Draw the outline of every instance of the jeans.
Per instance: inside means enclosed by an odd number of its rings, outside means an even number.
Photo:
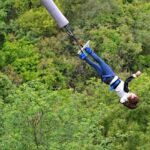
[[[88,64],[94,68],[95,68],[95,69],[100,77],[101,77],[101,79],[104,83],[109,84],[110,84],[110,83],[114,77],[115,75],[115,74],[111,68],[110,67],[110,66],[105,63],[96,53],[93,52],[89,55],[97,62],[94,62],[90,59],[87,57],[84,59]]]

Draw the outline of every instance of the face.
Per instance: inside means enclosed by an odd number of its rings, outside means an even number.
[[[132,93],[128,93],[128,98],[127,96],[128,100],[128,101],[125,102],[124,105],[131,109],[135,109],[137,106],[138,101],[139,102],[138,96],[136,94]]]
[[[137,97],[137,95],[133,93],[129,93],[128,97],[129,99],[133,99]]]
[[[133,93],[129,93],[128,97],[128,101],[133,104],[137,104],[139,101],[139,99],[137,95]]]

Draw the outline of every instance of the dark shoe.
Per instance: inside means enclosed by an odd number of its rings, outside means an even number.
[[[79,58],[83,60],[88,56],[83,52],[81,50],[77,53],[79,54]]]
[[[90,47],[86,47],[85,50],[88,54],[91,54],[92,53],[92,49]]]

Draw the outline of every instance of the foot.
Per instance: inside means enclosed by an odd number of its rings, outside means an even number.
[[[85,44],[84,45],[81,50],[86,52],[87,54],[91,54],[92,53],[92,49],[90,47],[90,41],[89,41]]]
[[[78,54],[80,58],[80,59],[84,60],[87,56],[81,49],[80,51],[79,49]]]
[[[90,47],[86,47],[84,50],[89,54],[93,53],[92,52],[92,49]]]

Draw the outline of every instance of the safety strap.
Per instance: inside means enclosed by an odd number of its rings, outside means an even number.
[[[90,40],[86,42],[81,49],[82,51],[85,50],[86,47],[90,47]]]
[[[115,82],[110,85],[110,90],[112,90],[116,89],[116,87],[120,84],[121,80],[118,78]]]

